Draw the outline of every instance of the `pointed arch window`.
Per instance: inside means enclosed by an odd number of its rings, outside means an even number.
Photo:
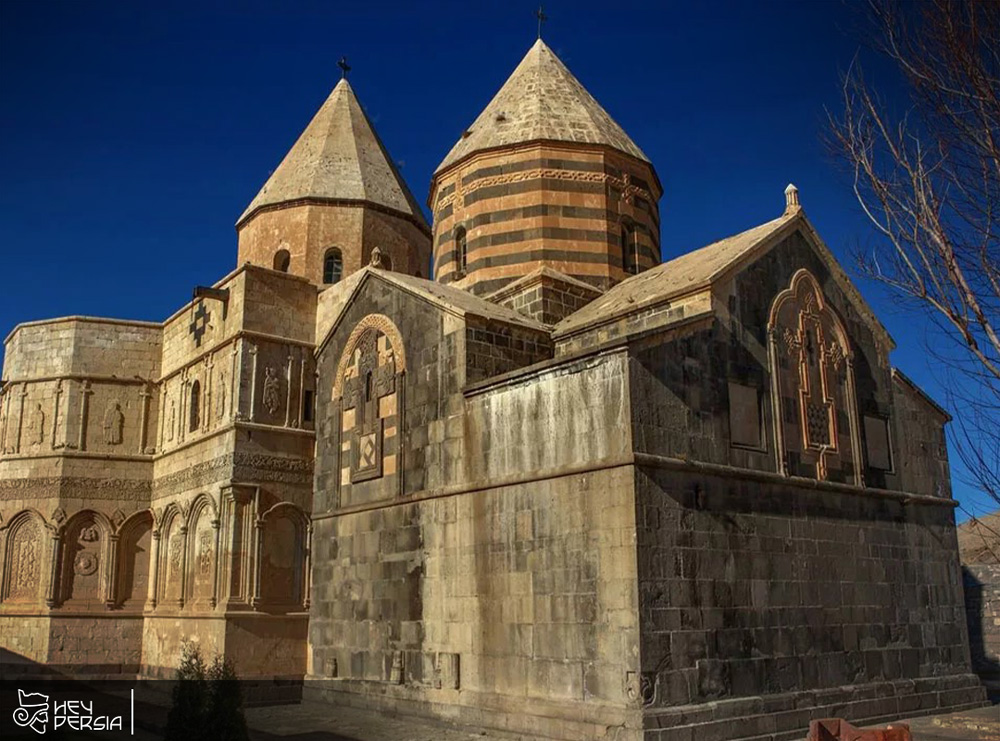
[[[467,272],[467,232],[465,228],[461,226],[456,229],[455,236],[455,246],[456,276],[458,278],[464,277]]]
[[[197,431],[200,425],[200,412],[201,394],[200,381],[195,380],[191,386],[190,395],[189,431],[193,432]]]
[[[324,257],[323,270],[323,283],[329,285],[339,283],[342,277],[343,271],[343,260],[341,250],[335,247],[327,250]]]
[[[290,265],[290,253],[285,249],[281,249],[276,252],[273,259],[273,269],[283,272],[288,272]]]
[[[635,227],[631,224],[626,222],[622,224],[621,229],[622,269],[627,275],[634,275],[638,273],[637,247]]]

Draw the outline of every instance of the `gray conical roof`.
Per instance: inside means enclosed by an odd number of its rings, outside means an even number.
[[[544,42],[540,38],[530,49],[503,86],[437,168],[436,173],[477,151],[537,140],[544,140],[606,145],[648,162],[648,158],[582,85]]]
[[[414,217],[421,225],[427,225],[424,216],[360,105],[347,79],[341,79],[291,149],[236,223],[242,222],[260,207],[306,198],[366,201]]]

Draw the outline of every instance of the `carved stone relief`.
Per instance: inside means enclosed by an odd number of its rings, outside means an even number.
[[[42,531],[38,523],[33,518],[21,522],[10,536],[11,542],[8,548],[8,557],[10,561],[8,576],[10,583],[7,593],[7,598],[12,601],[33,601],[38,598],[41,579],[41,559]]]
[[[265,369],[265,378],[263,384],[262,402],[269,413],[273,414],[277,413],[280,408],[281,403],[280,392],[280,379],[275,368],[268,366]]]
[[[355,358],[344,380],[343,409],[354,411],[354,423],[351,432],[351,466],[352,480],[357,481],[381,477],[383,464],[384,424],[379,407],[381,399],[396,392],[396,370],[392,350],[379,353],[379,339],[385,337],[374,329],[369,329],[360,338],[354,351]]]
[[[836,314],[827,306],[817,282],[809,272],[801,270],[793,277],[790,288],[778,295],[772,307],[770,322],[773,374],[772,380],[773,408],[778,411],[776,423],[781,466],[789,474],[845,483],[857,483],[856,456],[857,426],[850,353],[846,332]]]
[[[116,399],[108,403],[105,413],[103,423],[104,443],[108,445],[120,445],[123,441],[123,434],[125,418],[121,408],[120,402]]]
[[[28,441],[32,447],[36,447],[40,446],[45,442],[46,416],[41,404],[37,403],[32,413],[30,419],[28,430]]]
[[[70,600],[81,601],[95,601],[100,599],[101,585],[98,578],[101,561],[101,537],[100,530],[92,515],[76,515],[64,531],[62,549],[62,585],[59,601],[63,603]]]

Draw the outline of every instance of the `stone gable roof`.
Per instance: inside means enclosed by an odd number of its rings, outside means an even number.
[[[556,326],[556,335],[569,333],[601,320],[632,312],[677,296],[707,287],[714,276],[723,271],[747,252],[788,222],[790,216],[784,216],[681,256],[624,280],[583,308],[566,318]]]
[[[683,255],[625,280],[556,325],[553,332],[556,338],[572,334],[627,314],[660,304],[681,296],[710,288],[714,283],[768,250],[797,229],[801,229],[830,268],[832,276],[869,326],[892,348],[896,344],[809,222],[797,203],[778,218]]]
[[[424,215],[392,161],[347,80],[342,78],[292,147],[239,219],[237,224],[244,222],[259,208],[302,199],[341,200],[365,202],[389,209],[414,219],[422,226],[427,226]]]
[[[551,330],[545,325],[515,311],[483,299],[467,291],[425,279],[400,273],[369,267],[365,267],[340,283],[325,289],[320,295],[320,307],[318,313],[318,323],[325,326],[317,326],[317,353],[326,344],[347,308],[368,280],[380,280],[395,286],[463,319],[469,315],[530,329],[548,335]]]
[[[530,49],[506,82],[436,169],[436,174],[475,152],[510,145],[539,140],[605,145],[648,162],[648,158],[582,85],[544,42],[540,38]]]

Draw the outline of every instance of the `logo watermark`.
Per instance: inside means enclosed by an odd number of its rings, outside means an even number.
[[[28,692],[18,689],[18,706],[13,713],[13,720],[19,727],[29,728],[39,735],[45,734],[48,730],[99,731],[111,731],[124,732],[126,728],[124,715],[107,714],[95,709],[94,700],[68,699],[51,699],[49,695],[38,692]],[[128,733],[134,736],[134,690],[130,690],[130,710],[128,720]]]

